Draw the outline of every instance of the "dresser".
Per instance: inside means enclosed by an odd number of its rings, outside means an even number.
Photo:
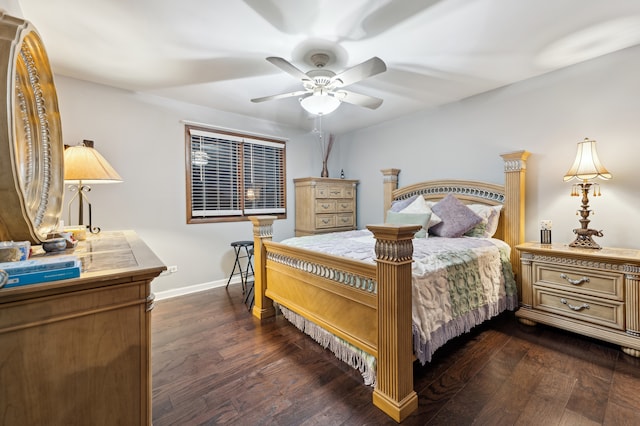
[[[516,247],[521,256],[521,307],[516,313],[522,323],[530,325],[542,323],[620,345],[624,353],[640,358],[640,250],[607,248],[599,250],[593,249],[573,248],[560,244],[544,245],[536,243],[525,243]]]
[[[133,231],[99,233],[79,243],[73,252],[82,262],[81,278],[0,289],[0,408],[0,423],[8,425],[151,425],[151,313],[153,298],[150,288],[151,281],[165,269],[164,265]]]
[[[301,236],[356,229],[356,194],[357,180],[308,177],[294,179],[296,215],[295,230],[296,236]]]

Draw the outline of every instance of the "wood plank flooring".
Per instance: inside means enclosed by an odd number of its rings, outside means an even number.
[[[261,323],[251,316],[243,302],[240,285],[232,285],[228,289],[220,288],[157,302],[152,314],[153,425],[391,425],[396,423],[371,404],[372,388],[365,386],[359,373],[347,367],[280,316]],[[530,327],[519,324],[512,313],[505,313],[441,348],[429,365],[415,367],[415,387],[419,397],[419,409],[402,423],[412,425],[640,425],[640,360],[624,354],[615,346],[545,326]]]

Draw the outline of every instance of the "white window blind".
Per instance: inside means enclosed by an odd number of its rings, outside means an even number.
[[[285,160],[285,142],[263,140],[253,136],[222,133],[186,126],[188,147],[188,175],[190,182],[188,194],[190,198],[190,219],[224,218],[260,214],[282,214],[286,213]]]

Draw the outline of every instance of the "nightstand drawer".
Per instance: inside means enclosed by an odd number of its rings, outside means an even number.
[[[570,291],[597,297],[603,297],[623,301],[623,292],[624,276],[620,273],[576,267],[567,267],[540,263],[535,265],[534,270],[534,284],[539,285],[546,285],[560,289],[567,289]]]
[[[337,210],[337,204],[336,200],[332,200],[325,199],[321,200],[316,200],[315,204],[316,208],[316,213],[335,213]]]
[[[321,214],[316,216],[315,220],[316,228],[320,229],[325,228],[332,228],[336,226],[336,215],[334,214]]]
[[[339,212],[351,212],[355,211],[355,205],[354,201],[350,200],[337,200],[336,211]]]
[[[537,310],[544,311],[587,322],[617,329],[624,330],[624,303],[610,300],[578,295],[568,292],[558,291],[556,292],[544,287],[534,286],[534,295],[533,308]]]

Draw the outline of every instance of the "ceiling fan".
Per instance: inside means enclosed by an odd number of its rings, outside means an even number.
[[[379,57],[374,57],[337,74],[324,68],[331,57],[326,53],[314,53],[309,57],[316,68],[305,73],[285,59],[278,57],[269,57],[265,59],[292,76],[302,81],[304,89],[286,93],[251,99],[255,103],[271,100],[301,96],[300,101],[303,108],[309,112],[318,115],[325,115],[337,109],[342,101],[371,109],[376,109],[382,104],[383,100],[375,97],[343,89],[347,86],[386,71],[386,64]]]

